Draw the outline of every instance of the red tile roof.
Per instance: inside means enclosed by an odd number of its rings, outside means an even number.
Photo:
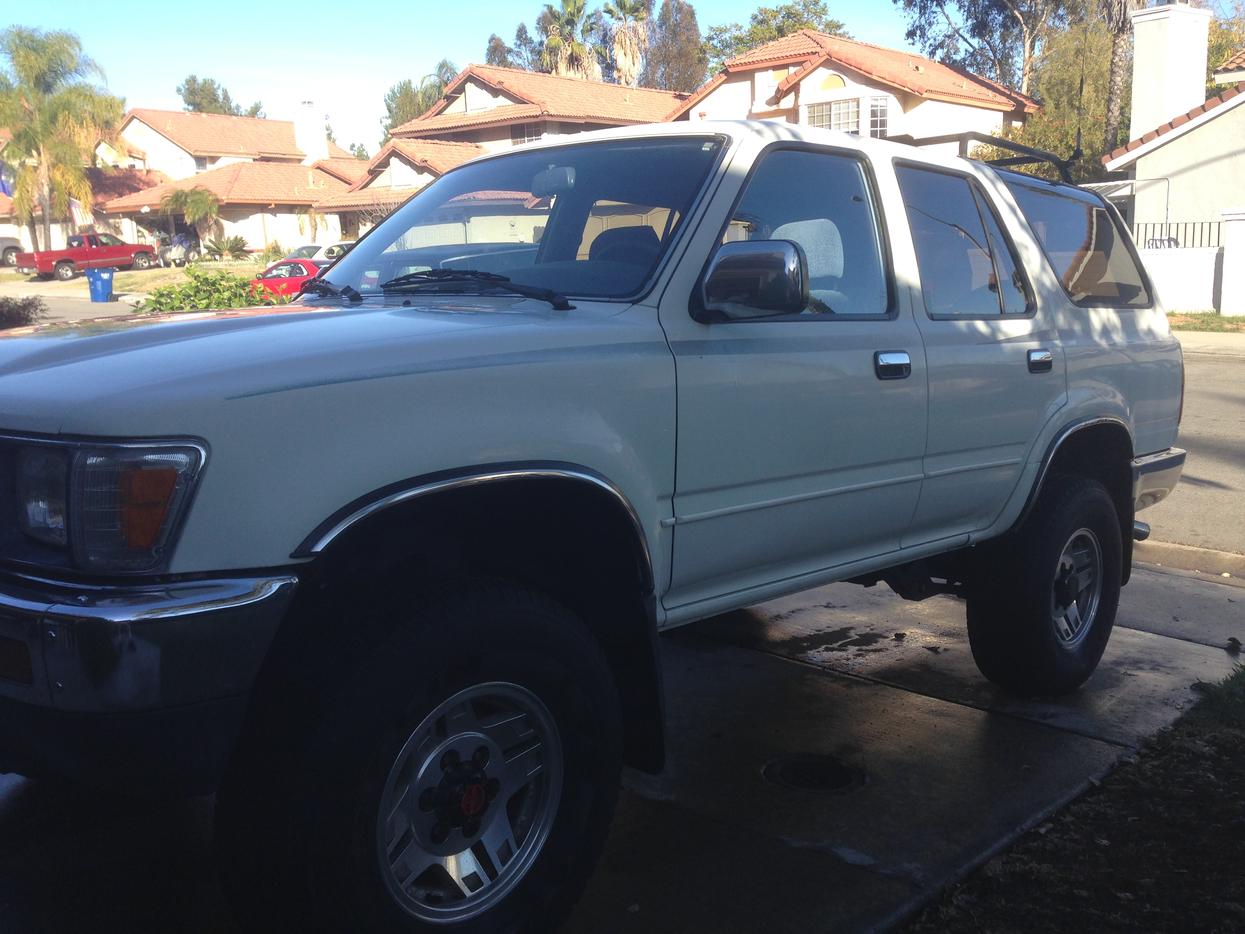
[[[675,119],[687,113],[730,75],[786,65],[797,67],[780,85],[771,101],[775,103],[796,83],[822,65],[846,67],[886,85],[924,98],[977,106],[993,110],[1035,112],[1040,106],[1036,101],[987,78],[937,62],[912,52],[891,49],[804,29],[750,50],[726,62],[723,71],[668,114],[666,119]]]
[[[353,185],[367,175],[368,161],[348,156],[346,157],[332,157],[316,161],[312,167],[325,171],[349,185]]]
[[[314,205],[327,196],[346,190],[346,185],[339,179],[317,168],[288,163],[266,162],[242,162],[225,166],[109,201],[104,207],[110,213],[130,213],[141,210],[144,206],[157,209],[162,198],[171,191],[204,188],[214,193],[222,204],[268,205],[272,204],[306,206]]]
[[[355,158],[352,154],[332,140],[327,141],[329,158]]]
[[[131,109],[123,120],[119,132],[135,119],[141,121],[194,156],[239,156],[301,159],[304,155],[295,142],[294,124],[289,121],[205,113],[146,109]]]
[[[525,118],[549,117],[568,121],[621,125],[661,121],[671,108],[686,96],[680,93],[644,88],[633,88],[622,85],[493,66],[471,65],[450,82],[441,101],[425,114],[394,129],[391,134],[396,137],[422,137],[449,130],[508,123]],[[451,103],[471,79],[496,91],[515,103],[468,114],[446,112]]]
[[[419,187],[396,187],[372,184],[394,156],[436,177],[483,153],[484,149],[476,144],[430,139],[392,139],[370,162],[362,164],[365,174],[351,185],[348,191],[332,196],[319,205],[321,210],[387,209],[396,206],[416,191]]]
[[[428,169],[434,174],[440,175],[449,170],[484,153],[484,148],[476,144],[430,139],[393,139],[381,151],[372,162],[371,166],[379,166],[383,157],[395,153],[416,167]]]
[[[329,211],[390,210],[403,202],[420,189],[415,187],[395,187],[380,186],[371,188],[354,189],[329,196],[317,204],[317,209],[322,212]]]
[[[1243,48],[1214,70],[1217,73],[1235,71],[1245,69],[1245,48]]]
[[[1183,126],[1195,118],[1214,110],[1245,92],[1245,82],[1242,82],[1182,114],[1137,138],[1133,139],[1103,156],[1101,160],[1104,165],[1114,161],[1130,152]]]
[[[167,182],[167,177],[159,171],[123,168],[87,168],[85,172],[92,187],[92,204],[95,209],[103,209],[106,203],[115,199],[147,190]],[[0,194],[0,217],[14,217],[13,201],[9,196]],[[41,214],[41,209],[36,206],[35,213]]]

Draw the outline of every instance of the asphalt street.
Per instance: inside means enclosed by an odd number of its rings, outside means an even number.
[[[999,692],[976,674],[966,642],[963,605],[947,596],[908,604],[885,589],[838,584],[708,620],[662,638],[669,728],[669,765],[660,777],[629,775],[602,862],[566,930],[572,934],[699,934],[875,930],[887,927],[1072,798],[1196,700],[1193,683],[1225,677],[1236,660],[1221,648],[1229,636],[1245,639],[1245,587],[1200,581],[1142,566],[1124,593],[1117,629],[1098,672],[1079,693],[1059,700],[1021,701]],[[139,801],[0,776],[0,930],[8,934],[67,934],[79,932],[226,934],[233,930],[211,870],[211,799]],[[772,771],[781,760],[808,755],[828,756],[831,782],[820,790],[801,786]]]

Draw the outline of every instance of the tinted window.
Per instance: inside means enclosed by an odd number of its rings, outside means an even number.
[[[724,241],[786,239],[801,245],[808,260],[810,300],[806,313],[841,316],[879,316],[888,313],[889,297],[877,221],[867,177],[860,162],[847,156],[798,150],[778,150],[767,155],[755,171],[727,229]]]
[[[1102,304],[1132,306],[1148,306],[1151,300],[1144,283],[1144,278],[1127,244],[1126,235],[1102,202],[1089,194],[1062,189],[1045,190],[1008,180],[1007,185],[1029,223],[1063,286],[1076,303],[1089,305]]]
[[[1026,289],[1015,259],[987,202],[967,177],[900,165],[896,170],[913,239],[926,311],[932,316],[986,317],[1009,313],[1024,313],[1028,308]]]

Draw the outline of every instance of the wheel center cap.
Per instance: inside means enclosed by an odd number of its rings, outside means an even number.
[[[459,802],[459,807],[463,816],[468,818],[478,816],[485,808],[487,804],[487,796],[484,786],[479,783],[472,783],[465,788]]]

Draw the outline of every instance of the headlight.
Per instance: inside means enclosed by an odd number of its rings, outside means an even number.
[[[103,572],[130,573],[158,570],[165,564],[203,463],[202,448],[172,443],[155,445],[57,444],[23,446],[17,452],[16,464],[19,525],[25,535],[45,545],[68,547],[78,568]]]

